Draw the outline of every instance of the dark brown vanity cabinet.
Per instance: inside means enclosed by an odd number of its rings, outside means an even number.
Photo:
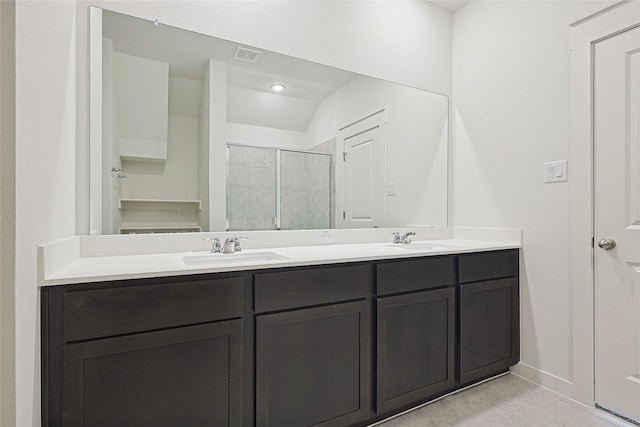
[[[365,425],[486,377],[505,371],[519,359],[518,249],[499,251],[350,263],[56,286],[42,288],[42,422],[44,426],[276,426],[342,426]]]
[[[459,379],[461,384],[466,384],[507,369],[519,361],[519,255],[517,249],[492,252],[460,255],[458,259],[459,283]]]
[[[255,275],[256,337],[256,425],[281,427],[294,426],[347,426],[366,420],[370,410],[370,268],[368,264],[361,264],[261,273]]]
[[[101,284],[53,287],[43,289],[43,425],[90,426],[199,426],[242,425],[243,343],[243,297],[246,278],[241,277],[201,278],[129,281],[123,286],[117,282],[106,287]]]
[[[376,407],[379,415],[416,403],[453,388],[455,377],[455,290],[455,257],[433,257],[414,260],[379,263],[376,267],[378,297],[376,301],[377,324]],[[393,294],[409,291],[399,295]]]

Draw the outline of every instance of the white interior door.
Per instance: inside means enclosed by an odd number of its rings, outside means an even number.
[[[640,28],[634,28],[594,44],[594,81],[595,239],[595,399],[598,405],[629,418],[640,420]]]
[[[341,219],[341,225],[345,228],[361,228],[382,227],[386,226],[385,157],[385,125],[384,112],[379,112],[341,130],[342,151],[342,198],[343,202]]]

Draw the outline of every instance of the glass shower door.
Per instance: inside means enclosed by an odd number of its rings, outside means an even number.
[[[280,229],[290,230],[295,229],[324,229],[332,227],[331,187],[332,183],[331,176],[331,155],[325,154],[296,151],[280,150]]]

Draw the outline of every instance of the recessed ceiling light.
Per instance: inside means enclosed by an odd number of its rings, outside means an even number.
[[[283,84],[277,83],[275,83],[269,86],[275,92],[281,92],[285,90],[285,86]]]

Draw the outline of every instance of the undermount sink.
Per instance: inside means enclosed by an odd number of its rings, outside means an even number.
[[[183,256],[182,259],[183,263],[188,266],[199,265],[218,265],[239,264],[289,259],[289,258],[274,252],[251,252],[249,253],[241,252],[228,254],[216,253],[212,253]]]
[[[440,250],[447,250],[455,248],[451,245],[429,242],[414,242],[409,244],[391,244],[386,246],[397,248],[410,250],[421,251],[427,251],[431,250],[435,251]]]

